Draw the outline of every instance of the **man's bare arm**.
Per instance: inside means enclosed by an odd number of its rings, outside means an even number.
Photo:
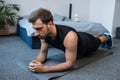
[[[42,63],[46,60],[48,49],[48,42],[47,44],[45,40],[41,40],[41,48],[39,53],[36,59],[36,61],[38,61]]]
[[[70,31],[69,34],[68,33],[64,41],[65,49],[66,47],[65,53],[66,61],[63,63],[58,64],[56,65],[50,66],[46,66],[40,63],[35,64],[35,67],[33,68],[32,69],[33,72],[39,72],[37,73],[44,72],[49,72],[62,71],[69,70],[73,68],[74,66],[75,60],[76,62],[77,50],[77,44],[78,38],[76,33],[75,35],[75,32]]]
[[[72,69],[74,66],[75,60],[76,62],[77,52],[77,45],[78,37],[76,33],[72,31],[68,33],[64,41],[64,45],[66,49],[65,52],[66,61],[63,63],[53,66],[47,66],[49,67],[46,66],[47,69],[46,70],[48,69],[48,72],[53,71],[63,71]]]

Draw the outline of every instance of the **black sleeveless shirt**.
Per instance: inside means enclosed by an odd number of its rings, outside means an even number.
[[[86,36],[84,32],[84,35],[83,32],[78,32],[80,33],[76,32],[76,30],[70,27],[63,25],[56,25],[57,33],[57,35],[55,39],[53,40],[51,37],[47,36],[45,40],[46,40],[46,42],[56,48],[61,50],[65,52],[64,41],[64,40],[66,36],[69,31],[74,31],[78,36],[78,41],[77,50],[77,54],[79,57],[85,55],[83,54],[87,53],[87,48],[89,47],[88,42],[89,44],[89,40]]]

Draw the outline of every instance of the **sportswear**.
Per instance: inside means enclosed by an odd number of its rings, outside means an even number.
[[[49,36],[47,36],[45,40],[47,41],[45,42],[47,42],[54,47],[59,49],[65,52],[64,41],[65,38],[69,31],[73,31],[77,34],[78,38],[77,53],[77,57],[82,57],[80,56],[88,55],[97,50],[97,49],[101,43],[99,39],[94,37],[90,34],[83,32],[78,32],[74,29],[71,27],[70,27],[63,25],[54,25],[56,26],[57,34],[56,38],[54,40]]]

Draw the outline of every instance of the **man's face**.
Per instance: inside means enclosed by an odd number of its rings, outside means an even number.
[[[44,23],[39,19],[38,18],[35,22],[34,24],[33,22],[33,27],[36,31],[35,32],[35,36],[37,36],[41,39],[45,39],[49,32],[48,25]]]

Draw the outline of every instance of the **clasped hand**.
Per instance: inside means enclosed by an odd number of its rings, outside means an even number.
[[[35,60],[34,60],[29,63],[29,68],[32,72],[39,73],[44,72],[44,67],[42,63]]]

